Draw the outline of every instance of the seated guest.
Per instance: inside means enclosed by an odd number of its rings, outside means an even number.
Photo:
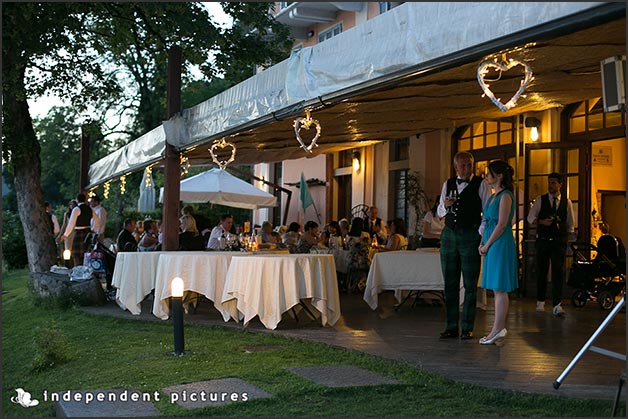
[[[444,219],[441,219],[437,214],[437,209],[439,204],[440,196],[436,196],[433,207],[426,214],[423,220],[424,224],[423,233],[421,237],[421,247],[440,247],[440,237],[444,224]]]
[[[349,258],[349,262],[347,268],[347,279],[348,291],[353,292],[359,290],[359,283],[361,278],[368,272],[370,265],[369,261],[370,237],[369,233],[364,231],[364,220],[359,217],[355,217],[351,225],[351,228],[348,234]]]
[[[297,245],[296,253],[309,253],[311,248],[319,243],[320,239],[319,233],[318,229],[319,227],[317,223],[313,221],[307,221],[304,227],[304,232],[301,236]]]
[[[144,220],[137,220],[135,229],[133,233],[136,242],[139,242],[144,232]]]
[[[278,243],[277,239],[273,234],[273,227],[271,223],[267,221],[266,221],[262,223],[261,231],[259,235],[262,237],[262,243],[270,243],[274,244]]]
[[[206,240],[209,240],[209,236],[211,231],[211,225],[208,219],[201,214],[195,214],[194,208],[190,205],[185,205],[181,210],[181,216],[188,215],[193,217],[200,235],[202,235]]]
[[[300,232],[301,228],[300,224],[296,222],[292,222],[289,226],[287,232],[283,234],[282,238],[282,242],[288,247],[290,253],[296,253],[297,246],[300,238]]]
[[[180,218],[180,228],[182,232],[179,235],[179,246],[178,250],[183,251],[189,251],[204,250],[205,246],[205,243],[196,226],[195,218],[190,215],[185,215]]]
[[[339,226],[338,232],[341,237],[342,237],[343,241],[343,243],[347,243],[348,239],[348,233],[350,229],[350,225],[349,221],[345,218],[339,220],[338,224]],[[347,248],[346,244],[343,247]]]
[[[136,226],[136,221],[132,218],[126,218],[124,221],[124,228],[120,232],[117,238],[116,247],[117,245],[117,252],[132,252],[137,251],[137,243],[133,234],[135,230]]]
[[[142,252],[145,251],[155,251],[158,245],[158,232],[157,223],[153,220],[148,219],[144,221],[144,232],[138,244],[138,250]]]
[[[160,220],[157,220],[158,234],[158,250],[161,250],[162,242],[163,244],[163,236],[162,227],[163,223],[162,219],[158,219]]]
[[[382,250],[388,251],[407,250],[408,241],[405,235],[405,223],[401,218],[396,218],[389,223],[390,227],[390,234],[387,241],[385,248]]]
[[[220,239],[227,236],[230,232],[233,225],[233,219],[232,215],[228,214],[223,214],[220,219],[220,224],[213,228],[211,232],[209,240],[207,244],[207,248],[219,250],[220,248]]]

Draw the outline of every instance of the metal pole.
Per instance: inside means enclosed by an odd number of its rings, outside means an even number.
[[[171,302],[171,314],[173,321],[174,347],[174,355],[184,355],[184,333],[183,318],[182,297],[172,297]]]
[[[612,320],[617,313],[624,307],[625,303],[625,295],[612,311],[605,319],[573,359],[553,384],[553,388],[557,389],[560,387],[561,383],[571,370],[581,358],[585,351],[589,350],[592,344]]]

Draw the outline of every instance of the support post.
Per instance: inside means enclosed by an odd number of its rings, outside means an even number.
[[[181,176],[180,169],[180,155],[169,142],[167,137],[165,150],[164,173],[164,193],[162,217],[163,222],[162,227],[163,239],[162,250],[167,251],[173,251],[178,249],[180,185]],[[178,46],[174,46],[169,49],[168,62],[167,100],[166,119],[170,119],[181,111],[181,48]]]
[[[90,136],[91,128],[89,124],[84,124],[81,128],[80,153],[80,165],[79,184],[79,188],[80,192],[84,193],[88,192],[85,189],[89,183],[89,166],[90,144],[91,139]]]

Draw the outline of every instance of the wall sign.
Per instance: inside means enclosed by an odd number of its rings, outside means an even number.
[[[598,146],[592,145],[592,164],[601,165],[612,165],[612,146]]]

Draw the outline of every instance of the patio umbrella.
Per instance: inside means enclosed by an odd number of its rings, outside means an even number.
[[[199,174],[181,181],[180,192],[180,200],[184,202],[193,203],[203,203],[207,202],[231,207],[249,209],[257,209],[265,207],[272,207],[277,206],[277,201],[276,197],[269,193],[260,189],[245,181],[232,175],[225,170],[215,168]],[[160,202],[163,202],[163,192],[164,188],[162,187],[160,193]]]
[[[151,172],[144,171],[144,174],[140,186],[140,192],[138,200],[138,212],[151,212],[155,210],[155,189],[153,180]]]

